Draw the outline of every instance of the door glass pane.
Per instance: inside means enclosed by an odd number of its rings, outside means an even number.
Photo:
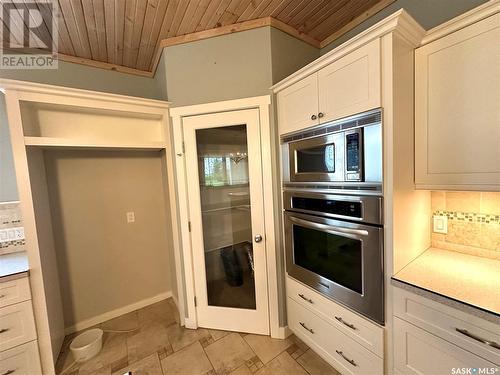
[[[331,173],[335,172],[335,144],[330,144],[304,149],[296,150],[297,172],[300,173],[313,173],[317,172],[322,173]]]
[[[296,225],[293,225],[293,231],[294,263],[325,278],[361,294],[362,292],[362,241],[341,236]]]
[[[214,306],[250,309],[256,309],[253,251],[249,183],[249,170],[246,125],[231,126],[196,130],[201,205],[208,304]]]

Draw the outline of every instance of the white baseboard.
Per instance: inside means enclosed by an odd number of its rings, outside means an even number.
[[[281,339],[285,339],[290,336],[293,332],[290,330],[288,326],[284,326],[286,327],[280,327],[273,331],[271,335],[272,338]]]
[[[172,294],[171,296],[175,304],[175,305],[179,311],[179,303],[177,297],[171,293]]]
[[[184,324],[185,328],[193,329],[197,329],[198,327],[197,322],[193,319],[185,318],[184,320]]]
[[[168,298],[172,297],[172,291],[166,291],[168,292],[161,293],[155,296],[145,299],[139,301],[123,307],[107,312],[86,320],[79,322],[74,325],[65,328],[65,336],[91,327],[109,320],[131,312],[161,301]]]

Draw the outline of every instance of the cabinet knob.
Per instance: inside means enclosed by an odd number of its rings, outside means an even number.
[[[318,114],[318,118],[320,118],[324,117],[324,113],[320,112]]]
[[[311,120],[316,120],[317,118],[317,116],[313,114],[311,117]]]

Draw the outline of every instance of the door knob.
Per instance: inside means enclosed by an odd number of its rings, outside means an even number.
[[[320,112],[318,114],[319,119],[320,118],[324,117],[324,113]]]
[[[263,239],[261,235],[256,235],[254,238],[254,239],[256,243],[260,243],[262,240]]]
[[[316,115],[312,115],[311,118],[311,120],[316,120],[317,118],[317,116]]]

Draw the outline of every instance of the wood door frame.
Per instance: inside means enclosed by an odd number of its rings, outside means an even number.
[[[271,99],[269,95],[173,108],[170,111],[175,156],[177,201],[179,209],[179,215],[178,220],[181,234],[182,246],[175,249],[176,262],[183,265],[182,271],[177,274],[179,296],[185,296],[184,306],[179,306],[182,321],[187,328],[197,328],[198,324],[194,299],[195,295],[194,275],[190,232],[188,227],[189,217],[189,208],[187,196],[186,171],[183,143],[183,131],[182,118],[186,117],[213,113],[251,109],[258,109],[261,129],[261,141],[264,209],[267,270],[267,276],[269,307],[269,317],[271,337],[278,338],[284,338],[288,332],[284,327],[280,327],[279,318],[279,302],[277,252],[275,220],[274,215],[273,156],[273,133],[271,129],[270,114]]]

